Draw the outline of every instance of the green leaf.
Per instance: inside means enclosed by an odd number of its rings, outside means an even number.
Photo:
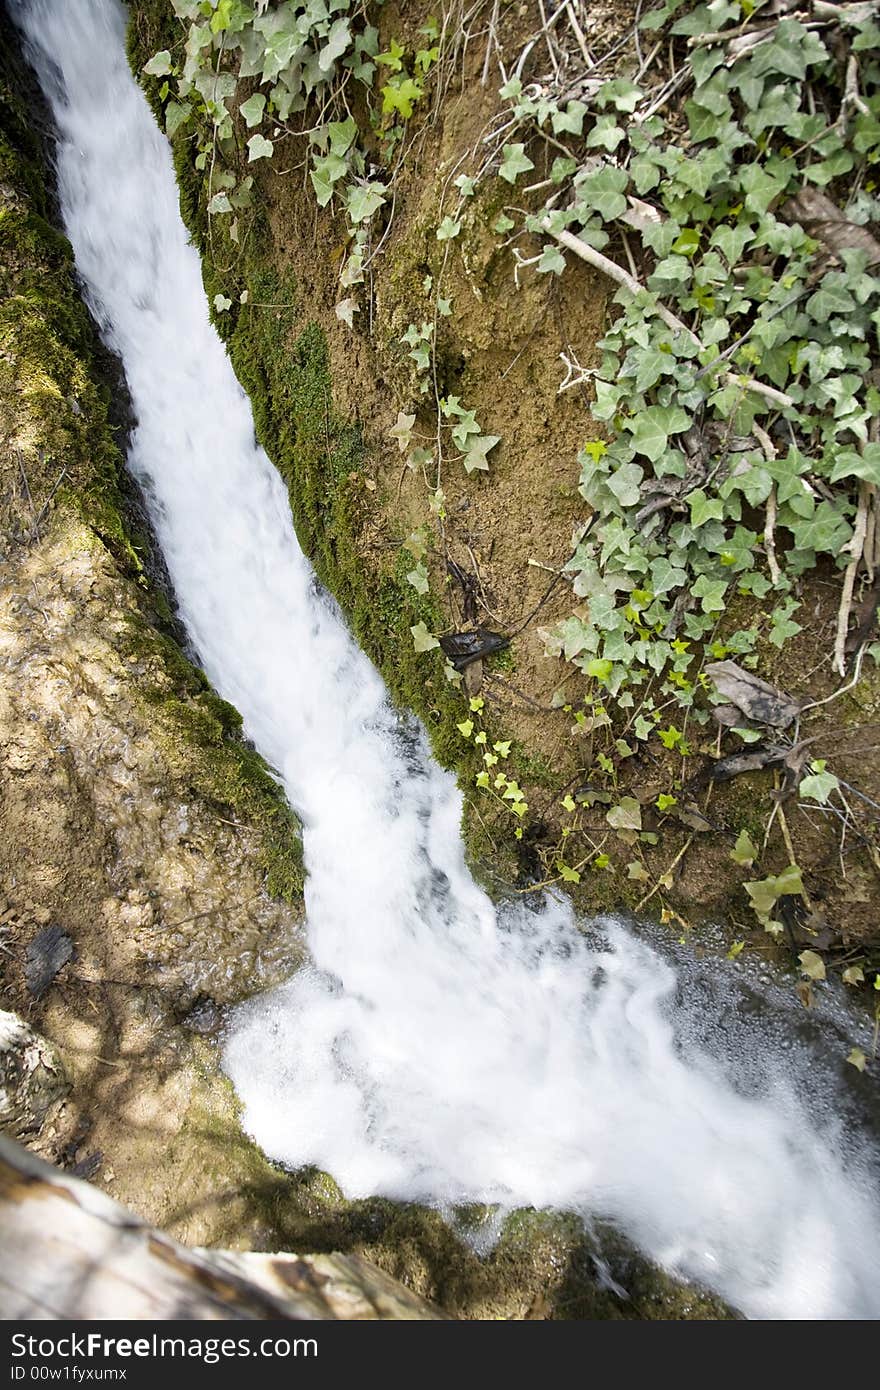
[[[386,66],[393,72],[398,72],[403,68],[402,60],[405,54],[405,49],[394,39],[392,39],[389,50],[375,55],[376,63]]]
[[[429,585],[428,576],[426,568],[423,563],[418,563],[411,571],[407,573],[406,578],[410,585],[421,595],[428,593]]]
[[[743,829],[740,833],[733,848],[730,852],[729,857],[735,863],[746,868],[751,867],[758,855],[758,849],[752,840],[747,830]]]
[[[588,109],[584,103],[574,100],[567,102],[564,112],[560,110],[555,111],[550,119],[554,135],[566,133],[578,136],[582,133],[584,117]]]
[[[165,129],[169,138],[173,138],[176,133],[187,120],[192,110],[191,104],[187,101],[182,102],[170,101],[167,105],[165,111]]]
[[[650,583],[655,596],[660,596],[674,589],[680,588],[686,581],[686,574],[684,569],[674,565],[665,557],[660,557],[652,563],[650,571]]]
[[[607,165],[603,166],[585,177],[578,186],[578,195],[586,204],[600,215],[604,221],[610,221],[621,216],[627,210],[627,202],[622,192],[628,185],[627,171]]]
[[[453,239],[458,236],[461,230],[461,222],[456,220],[452,216],[446,215],[437,228],[436,233],[436,239],[439,241],[445,241]]]
[[[625,132],[616,122],[615,118],[609,114],[598,118],[586,141],[587,147],[592,148],[600,147],[612,154],[625,138]]]
[[[274,150],[273,142],[257,132],[247,141],[248,155],[248,161],[253,162],[260,159],[272,157]]]
[[[856,306],[855,301],[849,291],[839,284],[828,283],[831,277],[826,277],[826,281],[821,284],[818,289],[806,302],[806,310],[818,323],[824,323],[835,314],[849,314]]]
[[[352,116],[341,122],[330,122],[323,128],[329,139],[329,146],[331,153],[341,158],[346,155],[357,135],[357,124]]]
[[[171,74],[174,70],[169,50],[163,50],[155,54],[143,67],[142,71],[149,75],[158,77]]]
[[[880,487],[880,443],[866,443],[860,453],[845,449],[837,453],[830,477],[832,483],[848,478],[857,478]]]
[[[248,128],[252,128],[260,124],[263,118],[266,102],[266,96],[261,93],[254,93],[250,98],[239,106],[239,110],[245,121]]]
[[[724,599],[728,585],[726,580],[712,581],[705,575],[700,575],[691,588],[692,595],[701,599],[701,608],[704,613],[711,613],[722,612],[725,606]]]
[[[641,807],[638,801],[632,797],[624,796],[618,805],[610,808],[606,814],[606,820],[613,829],[637,831],[641,830],[642,824]]]
[[[399,113],[404,120],[409,119],[413,112],[414,103],[418,101],[423,95],[423,89],[417,81],[407,77],[394,79],[382,89],[383,102],[382,109],[383,114]]]
[[[525,153],[525,146],[522,142],[504,145],[502,153],[502,161],[499,170],[500,177],[511,184],[515,184],[519,175],[535,168],[534,164]]]
[[[386,201],[387,187],[382,183],[368,183],[353,186],[348,188],[346,198],[347,211],[352,223],[357,224],[369,220],[374,214]]]
[[[325,74],[329,74],[337,60],[342,57],[351,45],[351,35],[349,21],[343,17],[334,21],[327,35],[326,43],[320,50],[318,64],[320,71]]]
[[[539,273],[553,273],[561,276],[566,264],[565,259],[558,247],[554,244],[548,244],[544,248],[536,268]]]
[[[810,774],[801,779],[798,790],[800,798],[808,798],[824,805],[833,791],[839,790],[840,785],[839,780],[835,775],[826,770],[826,760],[815,760],[810,767]]]
[[[439,640],[429,632],[423,620],[410,628],[413,639],[414,650],[419,654],[429,651],[440,646]]]
[[[232,305],[232,300],[221,293],[217,293],[213,299],[213,306],[216,312],[220,313],[228,311]]]
[[[630,507],[636,505],[640,499],[640,486],[644,477],[644,471],[639,465],[632,463],[619,465],[605,480],[608,487],[623,507]]]
[[[489,466],[487,455],[500,441],[501,436],[481,435],[469,443],[464,459],[464,464],[467,474],[476,470],[487,471]]]
[[[679,407],[665,407],[654,405],[643,410],[633,419],[625,421],[625,428],[631,431],[633,446],[637,452],[644,455],[654,462],[660,459],[666,449],[670,434],[682,432],[689,427],[690,419],[686,412]]]
[[[703,489],[697,489],[687,495],[686,499],[690,508],[691,524],[696,528],[701,526],[710,520],[721,520],[724,516],[724,505],[720,497],[709,497]]]

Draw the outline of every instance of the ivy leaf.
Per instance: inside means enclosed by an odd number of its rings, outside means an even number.
[[[826,979],[826,968],[823,959],[816,951],[806,950],[799,954],[799,959],[801,966],[801,974],[813,981],[821,981]]]
[[[400,410],[395,424],[388,433],[390,437],[397,440],[398,446],[401,453],[406,452],[410,445],[412,432],[416,417],[415,414],[407,414]]]
[[[642,824],[641,806],[634,797],[624,796],[618,805],[610,808],[606,814],[606,820],[613,829],[637,831],[641,830]]]
[[[616,122],[615,117],[609,114],[599,117],[589,135],[586,142],[588,148],[602,147],[610,153],[614,152],[625,137],[625,132]]]
[[[271,158],[273,154],[274,150],[273,142],[257,132],[247,141],[248,155],[248,161],[251,162],[264,158]]]
[[[338,319],[349,327],[353,329],[353,319],[354,313],[358,311],[359,307],[355,299],[348,297],[340,301],[335,306],[335,312]]]
[[[515,184],[519,175],[535,168],[534,164],[525,153],[525,145],[521,143],[505,144],[502,153],[502,161],[499,170],[500,177],[511,184]]]
[[[867,1059],[865,1053],[861,1048],[854,1046],[847,1056],[846,1061],[861,1072],[865,1071],[867,1064]]]
[[[856,306],[855,301],[850,293],[842,286],[828,283],[829,276],[826,280],[806,302],[806,310],[817,323],[824,323],[835,314],[849,314]]]
[[[356,224],[369,220],[380,207],[385,203],[387,190],[386,186],[380,183],[357,184],[347,190],[346,203],[348,214],[352,222]]]
[[[468,474],[476,470],[487,471],[489,466],[487,455],[500,441],[500,436],[482,435],[471,441],[464,457],[464,466]]]
[[[859,965],[853,965],[846,968],[842,973],[843,982],[854,987],[864,982],[865,977],[863,968]]]
[[[734,847],[730,852],[729,857],[734,863],[747,868],[751,867],[758,855],[758,849],[752,840],[747,830],[743,829],[740,833]]]
[[[425,622],[421,621],[410,628],[415,652],[420,654],[440,647],[439,639],[428,631]]]
[[[324,129],[329,139],[329,146],[331,153],[341,158],[345,156],[357,136],[357,125],[354,118],[350,117],[343,121],[328,123]]]
[[[250,98],[239,106],[239,111],[245,121],[248,128],[252,128],[260,124],[263,118],[266,101],[266,96],[261,93],[254,93]]]
[[[228,195],[222,191],[217,193],[210,199],[207,209],[209,215],[213,215],[232,212],[232,207]]]
[[[693,595],[701,599],[701,608],[704,613],[721,613],[725,608],[724,599],[728,585],[726,580],[713,581],[706,575],[700,575],[692,586],[691,591]]]
[[[165,126],[167,137],[172,138],[188,118],[192,110],[191,104],[185,101],[181,102],[171,101],[166,105],[165,116]]]
[[[665,452],[670,434],[682,432],[688,428],[690,421],[686,412],[679,407],[663,407],[654,405],[640,412],[634,419],[625,421],[625,427],[632,432],[632,442],[636,452],[645,455],[652,462],[656,462]]]
[[[232,300],[221,293],[217,293],[213,299],[213,305],[216,312],[220,313],[228,311],[232,305]]]
[[[405,54],[405,49],[394,39],[392,39],[389,50],[375,55],[377,63],[387,67],[393,72],[399,72],[403,66],[402,60]]]
[[[703,489],[696,489],[688,495],[686,499],[690,508],[691,523],[694,528],[698,528],[710,520],[722,520],[724,515],[724,505],[720,497],[709,497]]]
[[[790,524],[797,548],[801,550],[811,550],[829,553],[838,553],[850,535],[850,525],[833,504],[823,500],[817,507],[812,517],[804,521]]]
[[[566,133],[578,136],[582,133],[584,117],[589,109],[581,101],[573,100],[568,102],[564,111],[558,110],[553,113],[551,123],[554,135]]]
[[[565,259],[558,247],[554,244],[549,244],[545,246],[536,268],[539,273],[553,273],[561,276],[566,264]]]
[[[627,202],[623,194],[628,182],[627,172],[606,164],[583,179],[578,186],[579,197],[605,221],[611,221],[621,216],[627,210]]]
[[[860,454],[851,449],[838,451],[830,477],[832,483],[848,478],[857,478],[876,485],[880,485],[880,443],[867,443]]]
[[[470,435],[479,435],[481,431],[476,419],[475,411],[459,411],[456,424],[452,429],[452,438],[459,449],[465,452],[470,448],[468,441]]]
[[[660,557],[652,563],[650,571],[650,583],[654,594],[658,597],[674,589],[680,588],[686,581],[686,574],[683,568],[675,566],[665,557]]]
[[[617,467],[605,480],[608,487],[623,507],[630,507],[636,505],[640,499],[640,486],[644,477],[644,470],[637,464],[631,462]]]
[[[411,585],[421,596],[428,592],[429,586],[428,576],[426,567],[422,563],[418,563],[411,571],[407,573],[406,578]]]
[[[412,116],[414,105],[423,95],[423,89],[419,83],[411,78],[406,77],[396,79],[382,88],[383,103],[382,108],[383,115],[398,112],[405,121]]]
[[[798,790],[800,798],[808,798],[824,805],[833,791],[838,790],[840,785],[839,780],[834,774],[826,771],[826,760],[816,760],[811,765],[810,774],[801,779]]]
[[[501,212],[492,225],[492,228],[497,234],[502,235],[511,230],[515,225],[515,221]]]
[[[149,75],[157,77],[171,74],[174,70],[169,50],[162,50],[154,55],[143,67],[142,71]]]
[[[351,44],[351,35],[348,19],[340,18],[333,23],[327,36],[327,42],[320,50],[318,64],[320,71],[325,74],[329,73],[338,59],[347,51]]]
[[[447,215],[441,222],[437,228],[436,233],[436,239],[439,241],[445,241],[453,239],[459,235],[462,224],[451,216]]]

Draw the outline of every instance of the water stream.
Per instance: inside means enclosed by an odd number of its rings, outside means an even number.
[[[212,683],[242,713],[247,733],[279,775],[303,822],[310,963],[281,988],[241,1006],[232,1020],[223,1060],[243,1102],[246,1126],[268,1154],[292,1167],[313,1163],[330,1172],[349,1195],[383,1194],[446,1206],[469,1201],[578,1210],[611,1219],[665,1268],[705,1282],[751,1316],[832,1318],[880,1316],[880,1224],[875,1165],[846,1086],[870,1087],[843,1062],[849,1020],[830,992],[817,1022],[802,1023],[792,988],[780,989],[753,967],[665,954],[621,923],[606,921],[580,930],[564,898],[495,907],[467,873],[459,832],[461,800],[453,780],[431,760],[422,731],[392,709],[379,676],[355,644],[298,547],[283,483],[255,441],[251,411],[208,316],[198,258],[182,225],[169,149],[126,65],[123,10],[116,0],[11,0],[57,125],[60,198],[87,299],[107,342],[123,361],[137,422],[128,463],[145,492],[186,628]]]

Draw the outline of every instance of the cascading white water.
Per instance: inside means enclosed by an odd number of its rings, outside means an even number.
[[[87,297],[107,341],[123,360],[137,421],[128,463],[145,491],[185,624],[212,683],[242,711],[247,732],[278,773],[304,824],[310,965],[283,987],[242,1007],[231,1021],[224,1062],[244,1103],[245,1123],[267,1153],[291,1166],[313,1163],[331,1172],[351,1196],[378,1193],[443,1205],[471,1201],[575,1209],[611,1218],[664,1267],[706,1282],[751,1316],[863,1317],[880,1315],[880,1222],[871,1160],[835,1117],[835,1087],[844,1087],[842,1051],[819,1063],[810,1042],[792,1048],[745,1016],[749,1002],[773,989],[743,985],[743,969],[714,961],[713,1019],[728,1011],[730,1023],[700,1037],[699,974],[672,965],[620,924],[601,923],[584,937],[563,900],[495,909],[466,871],[459,834],[461,802],[453,780],[431,761],[421,732],[393,712],[379,677],[352,641],[334,605],[321,593],[295,539],[283,484],[255,440],[250,410],[208,317],[198,261],[180,219],[170,153],[125,62],[123,13],[116,0],[12,0],[57,123],[60,197]],[[809,1071],[811,1095],[794,1094]]]

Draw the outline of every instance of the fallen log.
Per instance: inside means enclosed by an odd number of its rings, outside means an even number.
[[[189,1249],[142,1221],[98,1189],[51,1166],[11,1140],[0,1135],[0,1315],[1,1319],[300,1320],[354,1319],[359,1320],[442,1319],[444,1314],[360,1257],[340,1255],[251,1254]]]

